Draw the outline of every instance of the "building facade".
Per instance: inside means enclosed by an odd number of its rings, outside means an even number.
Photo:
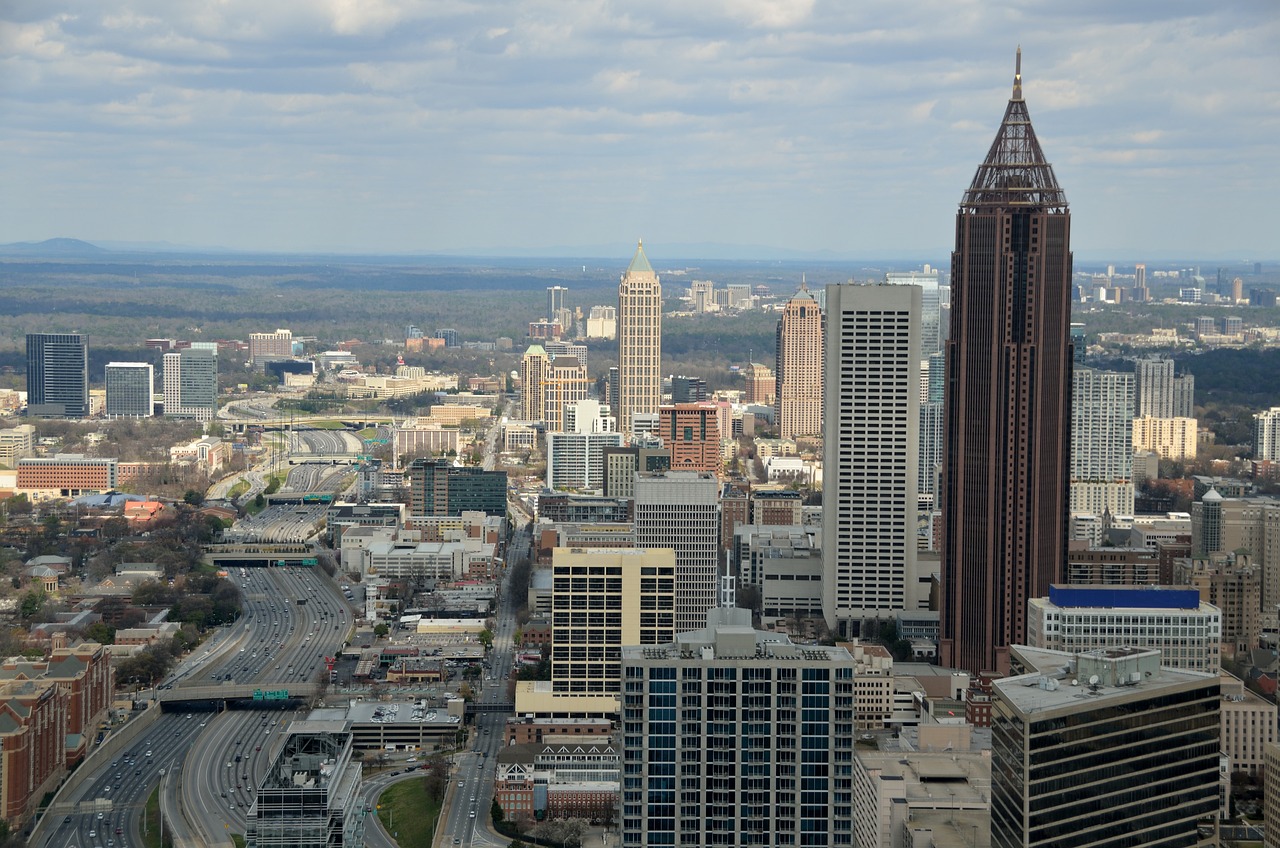
[[[1133,456],[1133,375],[1078,367],[1073,372],[1071,435],[1071,462],[1069,508],[1072,513],[1132,515],[1134,511]]]
[[[748,610],[717,608],[711,612],[705,629],[682,634],[665,646],[623,648],[622,846],[714,846],[853,845],[854,662],[845,648],[794,645],[784,636],[752,630]]]
[[[1194,418],[1194,375],[1175,377],[1174,360],[1158,357],[1147,357],[1135,361],[1135,417],[1170,418]]]
[[[252,848],[334,848],[363,845],[364,825],[361,766],[353,757],[353,737],[350,721],[298,721],[291,724],[283,745],[255,792],[254,800],[247,814],[246,844]]]
[[[1066,550],[1072,346],[1069,335],[1072,270],[1068,201],[1037,140],[1022,93],[1020,70],[999,131],[960,205],[952,263],[951,330],[948,349],[947,418],[941,597],[941,663],[975,673],[1006,668],[1008,645],[1025,640],[1026,600],[1047,594],[1050,583],[1057,579]]]
[[[89,416],[87,335],[77,333],[55,334],[38,333],[26,335],[27,385],[28,415],[35,417],[82,418]]]
[[[861,621],[915,605],[919,599],[916,550],[919,400],[918,368],[920,288],[912,285],[828,285],[826,292],[826,365],[823,492],[824,616],[831,631],[858,636]]]
[[[659,434],[670,456],[670,466],[673,470],[702,472],[716,474],[721,470],[720,445],[721,433],[718,424],[717,410],[714,405],[702,403],[678,403],[659,408]]]
[[[697,621],[705,622],[707,610],[715,606],[718,568],[720,564],[719,525],[719,486],[715,476],[690,472],[672,471],[658,474],[638,474],[635,481],[634,502],[635,547],[639,549],[670,548],[676,552],[675,628],[677,632],[694,629]]]
[[[443,460],[416,459],[409,466],[410,507],[413,515],[438,515],[459,516],[465,511],[479,511],[489,515],[506,516],[507,476],[506,471],[489,471],[473,466],[454,466]]]
[[[1254,454],[1253,458],[1257,461],[1280,462],[1280,405],[1255,414]]]
[[[992,682],[992,760],[991,845],[995,848],[1076,848],[1137,845],[1165,848],[1200,844],[1197,825],[1218,812],[1219,684],[1218,676],[1161,667],[1159,651],[1117,649],[1075,655],[1043,652],[1070,669],[1064,674],[1029,673]]]
[[[585,366],[574,356],[558,356],[552,358],[547,365],[546,374],[543,384],[544,399],[543,408],[544,419],[548,431],[565,431],[570,429],[565,422],[565,411],[568,406],[588,399],[590,384]]]
[[[1151,452],[1163,459],[1179,460],[1194,459],[1197,453],[1197,420],[1192,418],[1164,418],[1142,417],[1133,419],[1133,432],[1132,441],[1135,452]]]
[[[51,457],[31,457],[18,460],[16,478],[17,488],[21,491],[50,492],[59,497],[77,497],[83,494],[102,492],[116,488],[119,478],[117,459],[89,457],[79,454],[58,454]]]
[[[635,413],[656,413],[661,403],[661,339],[662,293],[660,281],[645,255],[641,241],[627,270],[621,277],[617,315],[617,331],[619,351],[618,399],[616,404],[609,398],[618,419],[618,429],[624,433],[632,432],[632,421]]]
[[[163,377],[164,417],[189,418],[199,421],[212,421],[217,412],[217,358],[210,351],[198,349],[188,349],[163,355]]]
[[[802,288],[788,301],[778,322],[776,334],[775,395],[775,416],[782,439],[820,434],[823,423],[823,388],[824,347],[823,312],[806,287]]]
[[[551,656],[553,690],[568,694],[620,692],[621,654],[623,646],[666,644],[674,640],[675,552],[669,549],[578,549],[556,548],[552,558],[552,606],[553,644]]]
[[[544,386],[550,360],[544,348],[540,345],[534,344],[527,349],[522,359],[520,369],[521,391],[521,420],[528,422],[542,422],[545,418],[545,404],[546,398]]]
[[[107,418],[140,418],[153,416],[154,408],[154,367],[151,363],[128,362],[112,362],[105,365],[105,414]]]
[[[262,333],[249,333],[249,353],[251,362],[256,366],[260,366],[266,361],[274,359],[288,359],[293,357],[293,333],[287,329],[278,329],[274,332]]]

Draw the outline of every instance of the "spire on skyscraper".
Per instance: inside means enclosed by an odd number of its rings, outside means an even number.
[[[1020,66],[1022,57],[1018,48],[1013,91],[998,133],[984,161],[979,167],[961,204],[964,209],[991,208],[1035,208],[1058,211],[1066,210],[1067,201],[1050,164],[1046,159],[1034,131],[1022,93]]]
[[[643,250],[642,239],[639,239],[636,252],[630,264],[627,269],[627,273],[654,273],[652,268]]]

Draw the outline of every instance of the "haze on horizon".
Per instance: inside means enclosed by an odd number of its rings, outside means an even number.
[[[1022,45],[1024,92],[1038,135],[1073,208],[1073,245],[1079,256],[1275,259],[1280,221],[1280,11],[1266,0],[1105,3],[872,2],[853,4],[804,0],[708,0],[704,2],[423,2],[419,0],[225,0],[125,0],[105,6],[82,0],[15,0],[0,10],[0,179],[5,188],[0,243],[72,236],[90,241],[159,242],[263,251],[521,253],[557,248],[628,255],[639,235],[651,246],[700,244],[851,256],[930,255],[941,261],[950,249],[956,205],[993,138],[1011,87],[1015,46]]]

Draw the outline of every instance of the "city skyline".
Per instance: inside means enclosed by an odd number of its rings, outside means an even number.
[[[1076,240],[1081,255],[1124,254],[1138,260],[1177,253],[1259,260],[1277,226],[1276,184],[1277,19],[1259,2],[1209,9],[1187,3],[1033,9],[1005,6],[825,7],[809,2],[710,5],[692,14],[660,4],[636,8],[475,4],[442,9],[392,0],[360,6],[299,4],[201,14],[196,6],[135,0],[108,10],[64,0],[46,8],[13,8],[0,25],[11,60],[0,98],[4,177],[13,201],[0,216],[0,241],[33,241],[62,236],[98,241],[161,242],[251,250],[366,252],[510,252],[590,246],[607,256],[640,233],[657,243],[719,245],[740,255],[779,249],[847,255],[945,250],[953,194],[987,141],[981,116],[1019,43],[1040,94],[1038,124],[1083,221]]]

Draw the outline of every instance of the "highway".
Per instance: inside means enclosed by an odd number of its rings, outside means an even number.
[[[292,713],[253,710],[214,714],[206,712],[164,714],[136,739],[125,754],[95,766],[92,772],[78,774],[79,784],[59,799],[59,810],[83,810],[63,814],[63,818],[40,844],[62,848],[85,848],[141,845],[142,806],[164,772],[171,774],[178,767],[183,810],[193,819],[191,826],[215,844],[228,844],[226,833],[244,833],[244,808],[231,806],[246,799],[243,776],[249,766],[234,771],[225,766],[238,738],[251,751],[252,774],[262,774],[268,749]],[[347,635],[351,615],[334,584],[322,573],[307,569],[272,569],[233,571],[245,594],[245,616],[223,634],[198,649],[161,686],[179,689],[206,685],[215,680],[264,684],[312,680],[325,673],[322,656],[332,656]],[[234,793],[237,778],[242,790],[222,808],[222,792]],[[85,810],[86,801],[105,809]],[[295,602],[302,597],[308,602],[301,607]]]

